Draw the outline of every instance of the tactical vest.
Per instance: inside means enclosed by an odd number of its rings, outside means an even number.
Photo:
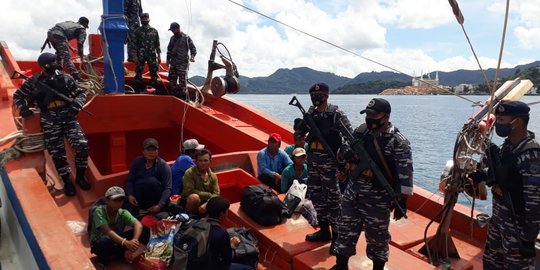
[[[316,112],[312,106],[309,111],[312,116],[315,123],[319,129],[322,135],[330,147],[332,152],[336,153],[338,149],[342,144],[342,138],[339,131],[339,127],[337,125],[338,120],[337,117],[342,117],[337,111],[338,107],[334,105],[329,104],[326,112],[320,113]],[[307,142],[309,146],[313,142],[318,142],[319,140],[316,136],[309,136]]]
[[[389,155],[384,151],[386,146],[389,142],[390,137],[383,136],[379,136],[376,138],[381,151],[385,161],[388,166],[391,175],[389,175],[381,159],[380,159],[375,146],[373,138],[373,135],[368,133],[363,136],[364,143],[363,144],[366,150],[372,159],[377,165],[380,170],[385,177],[388,182],[392,187],[396,193],[400,193],[400,183],[398,180],[398,175],[397,170],[395,165],[395,161],[393,156]],[[375,182],[376,185],[382,187],[377,180]],[[393,128],[393,131],[398,132],[397,128]],[[393,132],[390,136],[394,136]]]
[[[67,107],[67,104],[48,89],[44,85],[40,84],[42,83],[46,85],[67,96],[69,95],[69,91],[67,88],[65,78],[63,75],[56,75],[53,79],[45,78],[40,78],[40,74],[32,76],[32,80],[34,80],[35,90],[31,93],[41,112],[50,111],[49,105],[53,102],[57,101],[62,102],[66,105],[63,107]]]
[[[525,207],[522,176],[517,167],[518,156],[525,151],[536,149],[540,149],[540,145],[528,143],[533,139],[529,138],[524,142],[522,143],[523,147],[518,146],[518,149],[501,149],[500,158],[501,163],[495,172],[495,179],[497,184],[501,189],[503,193],[509,193],[514,213],[517,217],[522,217],[524,213]]]
[[[67,41],[78,37],[80,33],[80,31],[86,29],[82,25],[76,22],[69,21],[65,21],[57,24],[50,30],[49,31],[54,34],[66,37]]]

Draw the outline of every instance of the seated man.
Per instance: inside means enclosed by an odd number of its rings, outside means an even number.
[[[106,191],[105,196],[105,200],[106,204],[97,206],[89,219],[89,234],[91,246],[91,252],[96,254],[100,263],[107,264],[112,257],[124,258],[128,261],[132,261],[134,252],[140,247],[139,238],[142,243],[147,244],[149,237],[149,229],[143,230],[143,225],[126,210],[121,208],[126,196],[124,191],[121,187],[113,186]],[[127,226],[132,227],[132,229],[126,230]]]
[[[308,175],[307,174],[308,170],[306,162],[305,163],[307,154],[304,148],[299,147],[295,149],[292,153],[293,159],[293,164],[291,164],[284,169],[282,173],[281,184],[281,192],[286,193],[289,189],[295,179],[302,183],[306,184]]]
[[[293,150],[300,147],[300,148],[304,148],[306,151],[306,153],[308,149],[308,145],[305,139],[305,135],[300,132],[294,132],[294,144],[289,145],[285,147],[284,151],[288,154],[291,159],[292,159],[293,155]]]
[[[175,163],[171,166],[172,176],[172,195],[178,195],[182,194],[182,190],[183,186],[182,183],[184,174],[187,170],[195,165],[194,161],[196,152],[203,149],[206,145],[199,144],[196,139],[190,139],[183,142],[182,146],[180,147],[181,155],[176,159]]]
[[[168,164],[158,156],[158,152],[159,146],[157,140],[153,138],[146,138],[143,143],[143,156],[135,158],[130,168],[127,182],[128,204],[128,209],[134,216],[139,217],[148,214],[157,214],[166,204],[171,192],[171,170]]]
[[[226,216],[230,205],[230,203],[226,198],[220,197],[213,197],[208,201],[207,208],[207,217],[211,223],[211,227],[209,245],[211,257],[211,269],[236,270],[249,270],[254,269],[253,267],[236,263],[231,263],[234,256],[234,250],[240,243],[240,239],[236,236],[231,238],[227,232],[220,224]]]
[[[211,171],[210,166],[212,153],[207,149],[202,149],[195,154],[195,162],[196,166],[192,167],[185,172],[183,180],[183,187],[182,198],[185,202],[185,209],[188,214],[204,214],[206,211],[206,203],[211,197],[220,196],[220,191],[217,177],[215,173]]]
[[[276,133],[272,133],[269,137],[267,146],[258,152],[257,158],[258,168],[258,179],[262,181],[265,184],[277,191],[281,190],[280,186],[281,182],[281,174],[284,168],[292,163],[292,162],[288,155],[284,151],[280,149],[281,141],[281,136]]]

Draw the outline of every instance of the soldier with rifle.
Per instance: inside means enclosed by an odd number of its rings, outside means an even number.
[[[58,173],[64,183],[64,194],[71,197],[77,193],[70,177],[71,169],[67,161],[64,141],[65,136],[75,152],[76,182],[84,191],[92,188],[85,178],[88,158],[88,141],[77,119],[78,112],[83,109],[86,99],[86,92],[76,84],[73,78],[59,70],[56,55],[51,53],[42,53],[37,60],[43,71],[27,79],[24,83],[13,95],[14,102],[19,109],[20,115],[24,118],[32,116],[33,112],[30,108],[36,104],[41,113],[41,123],[46,147],[53,160]]]
[[[535,139],[534,133],[527,130],[529,119],[529,105],[520,101],[503,101],[498,106],[495,112],[496,117],[495,130],[498,136],[506,138],[500,149],[494,144],[487,150],[490,158],[489,181],[484,173],[474,173],[469,176],[476,184],[488,180],[487,185],[492,187],[493,199],[492,198],[493,212],[489,225],[488,234],[483,257],[483,269],[533,269],[535,264],[535,244],[540,228],[540,145]]]
[[[341,212],[337,229],[339,233],[331,249],[331,253],[336,255],[336,265],[330,269],[337,270],[348,269],[348,261],[350,257],[356,254],[356,245],[362,229],[365,229],[367,245],[367,257],[373,261],[373,269],[382,270],[389,256],[389,250],[390,234],[388,229],[390,221],[390,213],[394,209],[394,219],[398,220],[406,216],[406,205],[407,197],[413,193],[413,171],[412,156],[409,142],[389,120],[392,106],[384,99],[374,97],[360,113],[366,114],[365,123],[361,125],[351,134],[347,127],[342,127],[342,132],[345,136],[348,144],[343,145],[340,149],[340,155],[346,160],[349,173],[349,182],[344,192],[341,205]]]
[[[312,201],[317,213],[317,219],[321,230],[306,236],[306,241],[317,242],[327,242],[337,237],[336,224],[339,215],[341,196],[336,177],[337,162],[336,157],[336,153],[343,142],[343,138],[338,123],[342,123],[350,129],[350,124],[348,119],[344,113],[335,105],[328,103],[329,91],[328,85],[324,83],[317,83],[310,88],[309,92],[313,106],[312,105],[306,113],[295,97],[289,104],[299,107],[303,114],[303,119],[297,118],[294,125],[295,131],[305,134],[307,133],[306,141],[308,144],[307,159],[308,169],[307,197]],[[332,233],[329,231],[332,226]]]

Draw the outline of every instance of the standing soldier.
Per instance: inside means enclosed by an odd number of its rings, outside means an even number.
[[[134,59],[136,63],[136,71],[135,82],[139,84],[142,83],[142,75],[145,63],[148,63],[151,79],[151,84],[155,86],[157,85],[159,63],[161,62],[160,53],[161,53],[160,46],[159,35],[157,30],[149,25],[149,13],[143,13],[140,18],[141,20],[142,26],[135,30],[135,42],[137,50],[136,59]]]
[[[317,137],[313,127],[309,127],[304,119],[299,119],[295,120],[295,130],[305,134],[309,132],[306,141],[308,144],[307,161],[308,165],[308,183],[307,196],[313,203],[316,210],[320,230],[306,236],[306,240],[312,242],[327,242],[336,237],[337,233],[335,225],[340,212],[340,193],[336,176],[337,162],[335,158],[335,154],[342,144],[342,137],[339,130],[340,124],[340,120],[349,129],[351,129],[349,121],[345,114],[335,105],[328,103],[329,91],[328,85],[324,83],[316,83],[309,90],[313,106],[310,107],[307,113],[312,117],[323,138]],[[330,149],[326,149],[323,145],[322,141],[326,141]],[[332,228],[332,235],[330,232],[330,225]]]
[[[43,50],[47,42],[55,48],[60,68],[66,65],[73,78],[78,81],[83,81],[80,76],[78,71],[75,67],[71,58],[69,50],[75,50],[69,45],[69,41],[73,39],[77,39],[77,52],[82,62],[84,62],[84,43],[86,39],[86,29],[88,28],[89,20],[85,17],[80,17],[78,22],[67,21],[58,23],[52,28],[48,30],[46,42],[41,49]]]
[[[483,258],[483,269],[533,269],[535,264],[535,243],[540,227],[540,145],[534,138],[534,133],[527,130],[530,109],[528,105],[520,101],[509,101],[500,103],[495,113],[496,117],[495,129],[498,136],[506,138],[499,153],[492,153],[495,166],[489,169],[494,170],[495,182],[492,187],[493,199],[493,213],[489,224],[488,235]]]
[[[77,115],[87,100],[85,91],[77,86],[72,77],[59,71],[55,55],[51,53],[42,53],[37,60],[43,71],[26,80],[24,84],[13,94],[14,103],[18,106],[21,116],[25,118],[33,114],[29,107],[34,106],[32,102],[36,102],[41,114],[41,123],[46,147],[53,160],[58,173],[64,183],[64,193],[68,196],[73,196],[77,193],[70,177],[71,169],[67,161],[64,140],[65,136],[75,152],[76,182],[84,191],[91,188],[85,177],[85,172],[87,168],[88,152],[87,139],[77,120]]]
[[[331,269],[336,270],[348,269],[348,258],[356,253],[356,245],[363,226],[366,234],[367,248],[367,257],[373,261],[373,270],[383,270],[389,255],[389,248],[390,234],[388,229],[390,220],[390,213],[394,208],[394,219],[398,220],[406,215],[395,205],[395,201],[375,177],[372,168],[360,171],[358,162],[367,162],[363,160],[358,160],[352,149],[343,146],[343,156],[347,160],[349,169],[349,182],[344,192],[338,226],[339,233],[331,252],[337,256],[337,264]],[[411,150],[409,141],[402,135],[398,129],[389,122],[391,106],[384,98],[374,98],[368,104],[366,108],[359,113],[366,113],[365,124],[360,125],[354,132],[354,136],[363,140],[363,145],[371,158],[377,165],[397,194],[401,194],[398,200],[400,208],[406,211],[406,198],[413,193],[413,167]]]
[[[167,63],[170,67],[168,81],[169,79],[172,94],[180,98],[185,98],[187,87],[187,72],[189,68],[189,62],[195,62],[196,48],[191,38],[180,30],[180,25],[174,21],[170,26],[169,30],[173,32],[173,36],[171,38],[167,48]]]
[[[127,24],[129,29],[128,34],[127,40],[128,62],[134,62],[134,58],[137,52],[137,48],[134,41],[135,37],[134,33],[136,29],[140,28],[140,17],[143,12],[142,6],[140,0],[124,0],[124,14],[127,19]]]

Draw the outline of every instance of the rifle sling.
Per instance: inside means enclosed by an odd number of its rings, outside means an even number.
[[[373,136],[373,141],[378,157],[382,164],[388,177],[392,183],[396,183],[394,176],[391,172],[387,163],[383,155],[379,144],[376,138],[376,136]]]

